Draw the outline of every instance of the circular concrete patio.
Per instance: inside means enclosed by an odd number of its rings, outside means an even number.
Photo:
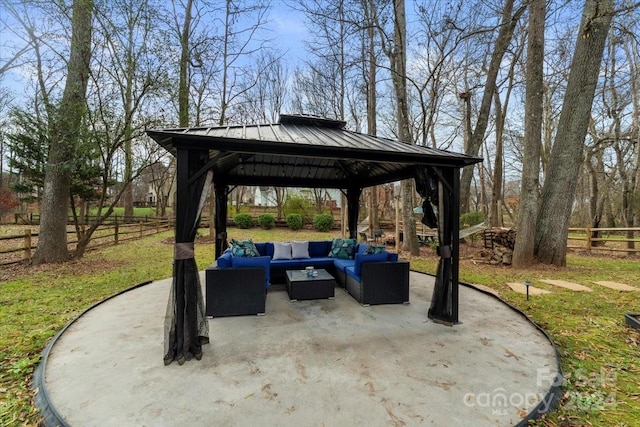
[[[410,305],[361,306],[343,290],[336,289],[336,299],[290,302],[285,291],[274,286],[268,293],[266,315],[209,319],[211,344],[204,346],[203,360],[163,366],[163,321],[171,280],[162,280],[131,290],[91,308],[70,325],[47,348],[33,383],[40,389],[36,400],[46,416],[46,425],[97,426],[398,426],[402,425],[513,426],[555,403],[559,388],[554,380],[560,371],[556,351],[546,336],[524,317],[490,295],[469,287],[460,287],[460,324],[452,327],[435,324],[426,318],[433,287],[432,276],[411,272]]]

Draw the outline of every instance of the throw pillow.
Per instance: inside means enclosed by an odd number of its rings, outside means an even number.
[[[377,254],[382,253],[386,251],[386,246],[370,246],[366,249],[365,253],[368,254]]]
[[[291,241],[292,255],[292,259],[310,258],[309,251],[309,241]]]
[[[353,259],[354,256],[356,240],[354,239],[343,239],[337,238],[333,240],[331,249],[328,256],[332,258],[347,259]]]
[[[274,242],[274,251],[273,258],[274,260],[281,259],[292,259],[292,247],[291,243],[287,242],[286,243]]]
[[[239,241],[231,238],[231,251],[233,256],[246,257],[256,257],[260,255],[257,249],[251,239]]]

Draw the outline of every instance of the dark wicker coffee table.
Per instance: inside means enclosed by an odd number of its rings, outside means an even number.
[[[296,270],[292,270],[286,271],[286,288],[291,301],[313,299],[324,299],[326,298],[333,299],[335,295],[335,290],[336,282],[333,276],[323,269],[317,269],[317,276],[311,277],[307,276],[306,271]]]

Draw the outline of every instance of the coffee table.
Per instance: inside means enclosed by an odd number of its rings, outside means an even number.
[[[314,299],[323,299],[327,298],[332,299],[335,297],[335,289],[336,283],[335,278],[324,269],[317,269],[317,275],[312,277],[308,277],[306,271],[296,270],[290,270],[286,271],[286,286],[287,292],[291,301]]]

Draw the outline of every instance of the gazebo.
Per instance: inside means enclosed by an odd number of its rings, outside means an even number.
[[[227,246],[226,224],[228,195],[235,186],[246,185],[340,189],[346,195],[348,231],[351,238],[357,238],[359,198],[364,188],[405,179],[414,179],[418,193],[423,197],[424,222],[438,228],[438,253],[440,257],[429,316],[435,322],[451,325],[458,323],[458,292],[459,178],[461,168],[480,162],[480,158],[345,130],[346,122],[303,115],[281,115],[277,124],[148,130],[147,134],[177,158],[177,199],[175,205],[176,222],[173,283],[168,305],[165,329],[165,364],[202,357],[201,344],[208,342],[208,328],[204,313],[204,305],[193,248],[200,215],[211,184],[215,187],[215,256],[220,256]]]

